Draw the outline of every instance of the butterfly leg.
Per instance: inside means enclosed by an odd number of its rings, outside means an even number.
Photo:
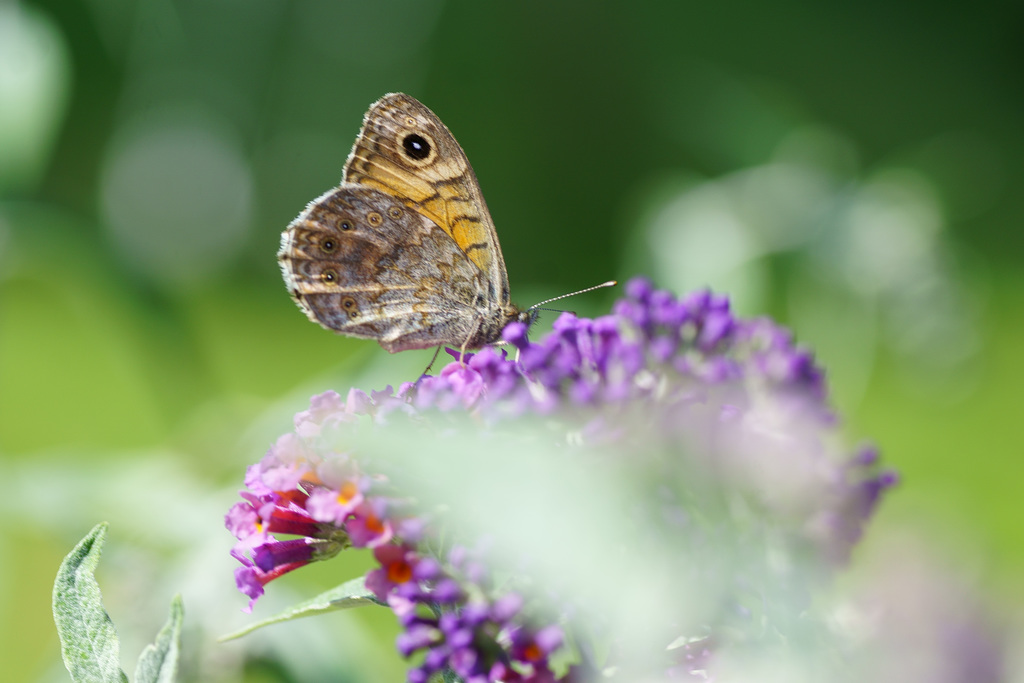
[[[421,374],[421,376],[427,375],[427,374],[431,369],[433,365],[436,361],[439,355],[441,349],[444,345],[439,345],[435,350],[431,360],[428,365],[425,369]]]
[[[482,322],[482,318],[478,318],[472,330],[463,343],[460,349],[460,355],[459,359],[460,365],[465,366],[464,357],[469,343],[476,335]]]

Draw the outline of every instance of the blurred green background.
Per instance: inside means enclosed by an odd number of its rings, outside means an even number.
[[[828,370],[850,442],[873,439],[904,481],[885,503],[867,540],[910,526],[936,543],[1010,615],[1024,599],[1024,499],[1018,491],[1024,472],[1024,315],[1024,6],[1017,3],[818,3],[805,0],[730,3],[194,0],[7,0],[0,4],[0,474],[8,485],[0,543],[0,657],[7,681],[66,680],[49,611],[51,579],[62,556],[98,520],[113,523],[100,578],[129,663],[161,624],[174,591],[185,594],[190,674],[197,680],[311,681],[345,661],[346,680],[401,680],[390,614],[346,613],[273,628],[237,644],[215,645],[212,637],[244,624],[221,519],[241,484],[243,467],[257,459],[314,392],[358,386],[368,390],[416,378],[430,353],[388,354],[371,342],[339,338],[308,322],[287,297],[274,257],[282,228],[312,199],[336,183],[366,107],[386,92],[407,91],[444,119],[471,158],[499,231],[516,301],[523,305],[609,279],[642,273],[677,291],[708,285],[730,294],[743,314],[773,314],[816,351]],[[278,582],[256,616],[361,571],[367,559],[358,555]],[[570,304],[583,315],[606,311],[616,292],[585,295]]]

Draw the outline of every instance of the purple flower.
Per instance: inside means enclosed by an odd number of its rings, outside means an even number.
[[[426,681],[442,670],[466,681],[578,681],[590,664],[555,674],[549,660],[563,650],[577,609],[569,603],[539,604],[537,591],[524,592],[494,580],[492,557],[457,543],[444,552],[435,519],[398,486],[384,454],[356,452],[356,430],[362,424],[389,431],[405,420],[433,442],[468,427],[512,442],[530,418],[543,417],[544,434],[564,457],[592,458],[592,467],[626,463],[660,485],[656,495],[619,514],[635,519],[635,528],[665,533],[664,551],[677,560],[680,580],[725,584],[721,608],[695,636],[690,623],[665,641],[653,644],[652,671],[685,677],[706,669],[722,641],[754,639],[767,627],[786,637],[791,624],[777,614],[806,610],[814,584],[845,561],[895,475],[879,470],[875,451],[847,452],[836,444],[836,418],[827,402],[825,374],[786,329],[766,319],[743,320],[733,315],[727,299],[705,291],[678,298],[640,278],[627,284],[611,315],[585,320],[565,312],[554,321],[552,334],[536,342],[528,341],[526,325],[511,322],[502,334],[516,356],[489,347],[467,355],[449,350],[454,359],[437,375],[378,392],[325,393],[313,398],[309,409],[295,416],[295,432],[282,436],[247,474],[245,499],[230,511],[225,523],[239,541],[233,553],[243,565],[236,578],[240,590],[254,601],[275,576],[349,547],[371,547],[378,566],[366,575],[366,586],[392,609],[404,629],[396,644],[402,657],[422,656],[407,680]],[[720,566],[720,557],[754,557],[747,565]],[[666,654],[670,641],[683,637],[686,645]],[[277,533],[295,534],[299,539],[277,541]],[[765,612],[755,621],[748,603]]]

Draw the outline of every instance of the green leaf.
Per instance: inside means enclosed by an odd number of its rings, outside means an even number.
[[[364,577],[359,577],[329,590],[311,599],[293,606],[272,617],[257,622],[235,632],[223,636],[218,640],[222,642],[238,638],[265,626],[298,618],[335,611],[374,604],[383,605],[365,586]]]
[[[62,650],[63,659],[73,681],[85,683],[127,683],[127,678],[119,667],[119,643],[114,625],[102,605],[100,589],[93,576],[100,556],[108,524],[100,523],[66,556],[59,569],[54,586],[52,607]]]
[[[173,683],[176,676],[180,647],[180,637],[184,612],[181,596],[177,595],[172,599],[169,619],[156,637],[156,641],[145,648],[139,658],[134,677],[137,683]]]

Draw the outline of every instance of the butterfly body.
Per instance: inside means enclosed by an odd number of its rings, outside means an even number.
[[[344,335],[375,339],[389,352],[449,345],[475,349],[500,340],[504,326],[515,320],[530,324],[537,313],[521,309],[511,302],[506,269],[494,227],[475,176],[465,154],[443,123],[427,108],[409,95],[389,94],[371,106],[345,167],[342,183],[309,204],[284,232],[278,257],[290,294],[311,320]]]

